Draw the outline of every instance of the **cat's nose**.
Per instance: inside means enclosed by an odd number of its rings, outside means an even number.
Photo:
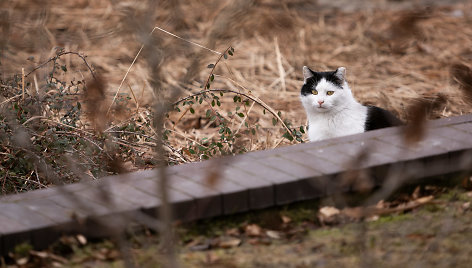
[[[318,100],[319,105],[321,106],[324,102],[324,100]]]

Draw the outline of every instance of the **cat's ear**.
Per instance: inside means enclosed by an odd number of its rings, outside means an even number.
[[[335,72],[335,76],[343,83],[345,81],[346,69],[345,67],[339,67]]]
[[[307,80],[308,79],[314,76],[314,74],[312,70],[308,67],[307,66],[303,66],[303,71],[304,81],[305,85]]]

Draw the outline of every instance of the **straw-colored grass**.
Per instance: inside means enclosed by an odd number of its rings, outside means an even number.
[[[214,70],[215,79],[211,88],[233,90],[258,98],[275,112],[282,111],[282,119],[289,120],[294,127],[305,125],[306,116],[299,100],[299,89],[302,84],[301,66],[307,65],[316,70],[332,70],[340,66],[347,67],[347,77],[356,98],[362,103],[377,105],[395,112],[401,119],[407,119],[406,109],[414,99],[435,96],[440,93],[447,97],[447,106],[429,117],[434,118],[470,113],[472,108],[463,101],[463,97],[450,75],[450,66],[458,62],[471,66],[472,50],[472,5],[466,1],[445,7],[417,8],[413,10],[368,8],[352,12],[335,10],[306,1],[291,0],[279,1],[217,1],[166,1],[154,7],[147,6],[145,1],[42,1],[11,0],[0,4],[8,16],[8,33],[2,58],[2,77],[21,72],[22,67],[28,72],[54,55],[60,46],[66,51],[76,51],[87,56],[87,60],[104,80],[110,101],[119,92],[131,96],[131,112],[110,122],[107,130],[141,118],[147,135],[154,136],[152,129],[145,126],[150,120],[151,104],[157,99],[167,96],[166,89],[182,88],[182,97],[199,92],[209,76],[208,64],[215,63],[220,55],[182,40],[162,31],[153,31],[151,40],[146,39],[153,28],[157,26],[181,38],[220,52],[231,46],[235,48],[234,56],[220,62]],[[225,115],[229,111],[234,111],[233,94],[227,93],[221,101],[221,107],[211,107],[229,120],[232,129],[243,135],[235,143],[248,151],[274,148],[291,143],[281,135],[286,131],[280,123],[272,125],[273,114],[263,112],[263,107],[257,102],[244,107],[245,118]],[[217,138],[219,129],[205,119],[205,112],[211,105],[207,102],[192,105],[193,113],[185,105],[180,112],[171,112],[164,126],[169,132],[169,153],[179,162],[198,160],[199,156],[187,155],[183,149],[190,143],[199,144],[202,138]],[[90,72],[80,59],[69,54],[60,58],[70,71],[61,74],[60,81],[91,80]],[[50,70],[47,66],[37,71],[39,88],[45,84],[45,77]],[[158,73],[154,72],[146,57],[158,55]],[[251,126],[260,125],[253,137],[245,126],[245,121]],[[143,50],[133,66],[131,64],[143,45]],[[26,82],[34,83],[34,76],[28,76]],[[142,149],[151,156],[152,150]]]

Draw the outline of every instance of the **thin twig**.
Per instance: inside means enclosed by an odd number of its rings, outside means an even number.
[[[204,46],[197,43],[183,38],[165,30],[156,26],[153,30],[157,29],[161,31],[174,37],[189,43],[194,45],[212,52],[216,54],[223,54],[217,51],[216,51]]]
[[[46,121],[65,127],[76,130],[76,131],[81,132],[88,135],[93,136],[95,135],[87,131],[83,130],[80,129],[63,123],[54,121],[44,116],[33,116],[27,120],[22,124],[23,126],[32,121],[38,119]]]
[[[204,85],[204,89],[209,89],[209,84],[211,77],[212,76],[215,69],[218,64],[221,60],[224,55],[231,49],[231,46],[230,46],[222,53],[220,53],[220,55],[217,60],[213,65],[212,69],[209,75],[205,84]]]
[[[0,103],[0,106],[2,106],[2,105],[11,101],[22,96],[22,94],[19,94],[17,95],[7,99],[4,101]]]
[[[25,72],[23,67],[22,70],[22,100],[24,103],[25,97],[25,85],[24,81],[25,77]]]
[[[137,59],[142,51],[145,45],[146,44],[142,44],[135,57],[130,65],[121,82],[107,111],[107,115],[108,115],[123,85],[123,84],[127,77],[132,67],[135,63]],[[207,50],[219,55],[223,54],[219,52],[211,49],[199,44],[189,40],[183,38],[167,31],[159,27],[155,26],[151,32],[149,34],[150,37],[156,29],[179,39]]]
[[[156,139],[154,137],[140,133],[129,131],[123,131],[111,130],[107,130],[104,132],[111,133],[115,133],[130,134],[137,135],[150,139],[154,141],[156,141]]]

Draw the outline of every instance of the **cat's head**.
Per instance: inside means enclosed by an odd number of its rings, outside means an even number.
[[[328,112],[341,107],[352,99],[352,94],[345,79],[346,70],[343,66],[334,71],[322,72],[313,71],[306,66],[303,66],[304,84],[301,90],[301,96],[302,102],[305,108],[308,111],[323,113]]]

